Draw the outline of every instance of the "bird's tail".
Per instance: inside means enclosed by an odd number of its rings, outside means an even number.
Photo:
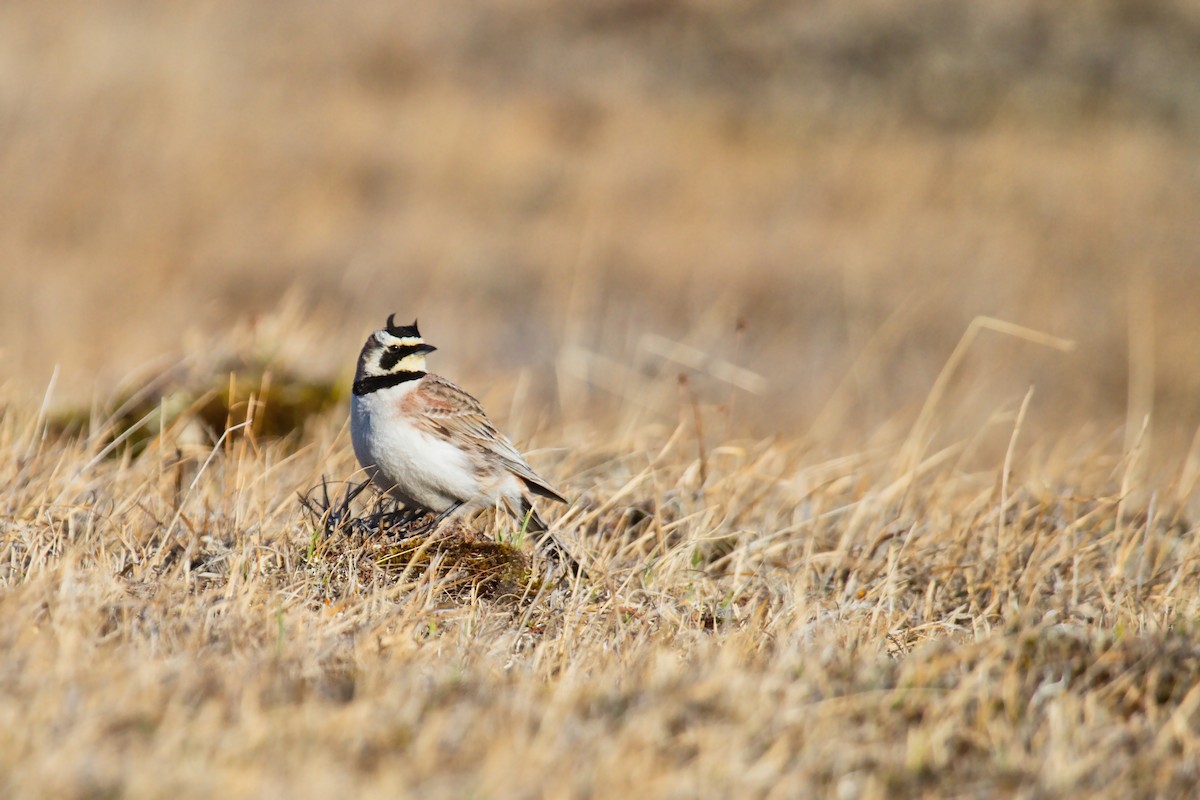
[[[526,532],[532,534],[540,549],[544,550],[552,560],[566,565],[572,575],[578,575],[582,573],[582,568],[578,561],[567,551],[550,531],[549,525],[540,516],[527,498],[522,497],[518,510],[518,521]]]
[[[526,532],[537,534],[544,534],[549,532],[549,526],[536,510],[528,499],[522,497],[517,513],[518,521],[523,527]]]

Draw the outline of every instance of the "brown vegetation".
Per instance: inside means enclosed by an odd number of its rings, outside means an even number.
[[[1200,562],[1194,493],[1200,474],[1200,332],[1197,12],[1185,1],[760,3],[522,2],[494,12],[442,4],[36,2],[0,5],[0,665],[0,795],[18,797],[305,796],[1189,796],[1200,777]],[[503,521],[489,516],[426,537],[413,519],[382,529],[368,493],[352,507],[367,523],[337,526],[299,501],[327,479],[334,500],[357,475],[346,434],[345,390],[361,338],[391,312],[420,317],[438,371],[468,387],[572,504],[542,509],[588,573],[562,580]]]

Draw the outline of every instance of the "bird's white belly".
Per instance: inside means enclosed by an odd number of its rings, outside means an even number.
[[[407,505],[416,505],[439,513],[457,502],[472,502],[479,495],[481,487],[470,460],[464,452],[450,443],[412,426],[397,410],[398,397],[392,389],[385,389],[362,396],[353,396],[351,406],[351,434],[356,457],[377,485]]]

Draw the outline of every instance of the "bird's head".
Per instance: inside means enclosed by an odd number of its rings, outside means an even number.
[[[364,379],[380,379],[392,377],[402,380],[423,377],[426,371],[426,355],[437,349],[424,341],[420,334],[415,320],[411,325],[395,325],[394,314],[388,317],[386,327],[374,331],[367,339],[360,354],[355,377],[356,386]]]

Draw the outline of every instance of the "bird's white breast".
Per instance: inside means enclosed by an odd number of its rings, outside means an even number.
[[[421,430],[401,411],[403,398],[415,388],[411,382],[351,397],[351,433],[354,450],[359,463],[367,469],[373,481],[403,502],[439,512],[460,501],[469,502],[477,496],[481,488],[468,455],[450,442]]]

